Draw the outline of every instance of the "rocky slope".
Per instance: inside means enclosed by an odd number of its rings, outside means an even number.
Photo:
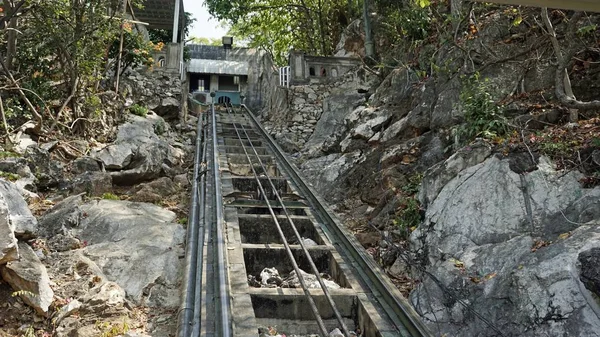
[[[600,328],[599,291],[599,259],[600,189],[597,182],[600,162],[600,122],[597,110],[582,112],[578,123],[569,122],[569,112],[553,96],[556,69],[549,38],[534,20],[540,20],[538,9],[520,9],[531,23],[516,26],[504,17],[513,10],[508,7],[490,6],[471,13],[478,32],[452,44],[438,44],[434,37],[420,48],[421,55],[433,50],[435,65],[456,65],[455,71],[426,71],[426,78],[414,64],[393,70],[380,81],[368,75],[330,84],[319,91],[310,86],[290,88],[286,105],[279,102],[264,117],[274,137],[283,143],[313,186],[330,201],[359,239],[395,280],[436,336],[596,336]],[[589,62],[584,70],[575,59],[572,69],[574,94],[587,100],[598,85],[598,66]],[[552,17],[565,50],[585,51],[588,60],[600,60],[597,50],[581,40],[562,40],[563,33],[568,31],[566,21]],[[469,96],[480,95],[503,106],[500,117],[482,121],[469,117],[490,106],[485,104],[469,111]],[[475,136],[483,138],[464,146],[461,136],[478,122],[488,122],[506,120],[507,133],[478,132]],[[344,97],[327,97],[305,102],[296,99],[299,93],[344,91]],[[351,45],[362,37],[353,35]],[[476,70],[479,80],[470,77]],[[366,96],[362,87],[370,87]],[[599,17],[589,16],[590,23]],[[312,104],[319,107],[303,110]],[[339,54],[353,54],[346,50]]]
[[[34,335],[39,336],[171,336],[175,334],[184,249],[188,186],[187,168],[194,150],[196,118],[190,115],[187,122],[178,122],[179,113],[178,86],[168,81],[152,107],[166,118],[151,111],[145,116],[138,116],[125,112],[112,142],[106,144],[78,139],[24,144],[21,152],[1,152],[0,167],[0,266],[0,336]],[[136,91],[136,86],[152,85],[156,78],[133,73],[125,82],[125,88],[136,93],[126,104],[145,101],[152,92]]]

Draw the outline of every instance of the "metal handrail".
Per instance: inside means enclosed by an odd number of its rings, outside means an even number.
[[[221,330],[219,336],[226,337],[232,336],[231,327],[229,293],[227,287],[228,283],[226,269],[226,258],[224,248],[226,244],[223,233],[224,222],[223,213],[223,201],[221,189],[221,182],[219,165],[218,160],[218,154],[216,120],[216,116],[213,103],[211,106],[212,122],[212,138],[213,166],[215,209],[216,219],[215,223],[217,236],[216,239],[218,266],[217,265],[218,279],[218,300],[220,309],[219,311],[221,322],[220,326]]]
[[[197,272],[196,268],[197,262],[198,236],[198,210],[199,206],[198,199],[198,188],[199,160],[202,156],[202,149],[201,145],[203,141],[201,135],[202,123],[202,119],[198,118],[197,131],[195,154],[194,175],[192,186],[192,195],[187,227],[185,268],[183,283],[183,300],[178,315],[178,323],[177,336],[181,337],[185,337],[189,336],[189,330],[193,323],[194,311],[195,285],[197,278]]]

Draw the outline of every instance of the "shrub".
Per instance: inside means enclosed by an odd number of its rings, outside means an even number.
[[[148,112],[148,108],[138,104],[133,104],[129,109],[129,110],[132,114],[137,115],[142,117],[146,117]]]
[[[463,81],[463,89],[460,94],[460,107],[464,114],[465,123],[456,129],[456,135],[460,144],[467,143],[477,137],[492,139],[506,134],[508,130],[508,125],[506,119],[503,115],[503,108],[495,103],[491,94],[488,81],[479,79],[479,74],[477,73]]]
[[[120,200],[119,196],[116,195],[112,193],[105,193],[102,195],[102,199],[109,200]]]

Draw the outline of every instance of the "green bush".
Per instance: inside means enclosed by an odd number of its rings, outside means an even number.
[[[490,92],[489,82],[486,80],[480,80],[478,72],[472,76],[463,80],[463,89],[460,94],[460,107],[464,114],[465,123],[456,129],[456,135],[461,144],[467,143],[477,137],[492,139],[503,135],[508,132],[508,126],[507,121],[503,114],[503,108],[496,104]]]
[[[132,114],[137,115],[142,117],[146,117],[148,112],[148,108],[144,106],[137,104],[133,104],[129,109],[129,110]]]
[[[419,202],[414,195],[409,197],[404,197],[400,200],[400,204],[398,209],[396,213],[396,217],[393,221],[394,225],[396,225],[402,234],[405,239],[409,237],[411,232],[418,227],[421,221],[421,207]]]
[[[120,200],[119,196],[116,195],[112,193],[105,193],[102,195],[102,199],[109,200]]]

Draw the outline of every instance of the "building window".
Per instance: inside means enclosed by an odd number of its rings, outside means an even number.
[[[165,63],[166,63],[165,57],[161,56],[160,58],[159,56],[158,63],[159,67],[165,67]]]
[[[321,77],[325,77],[327,76],[327,72],[325,68],[323,67],[321,67],[321,69],[320,73]]]
[[[235,85],[239,85],[239,81],[240,82],[239,76],[234,76],[234,83]]]
[[[332,77],[336,77],[338,76],[338,72],[336,68],[333,68],[331,71],[331,75]]]
[[[198,91],[203,91],[201,92],[205,91],[205,80],[203,79],[199,79],[198,82]]]
[[[309,75],[312,76],[316,76],[315,69],[314,67],[310,67],[309,70]]]

